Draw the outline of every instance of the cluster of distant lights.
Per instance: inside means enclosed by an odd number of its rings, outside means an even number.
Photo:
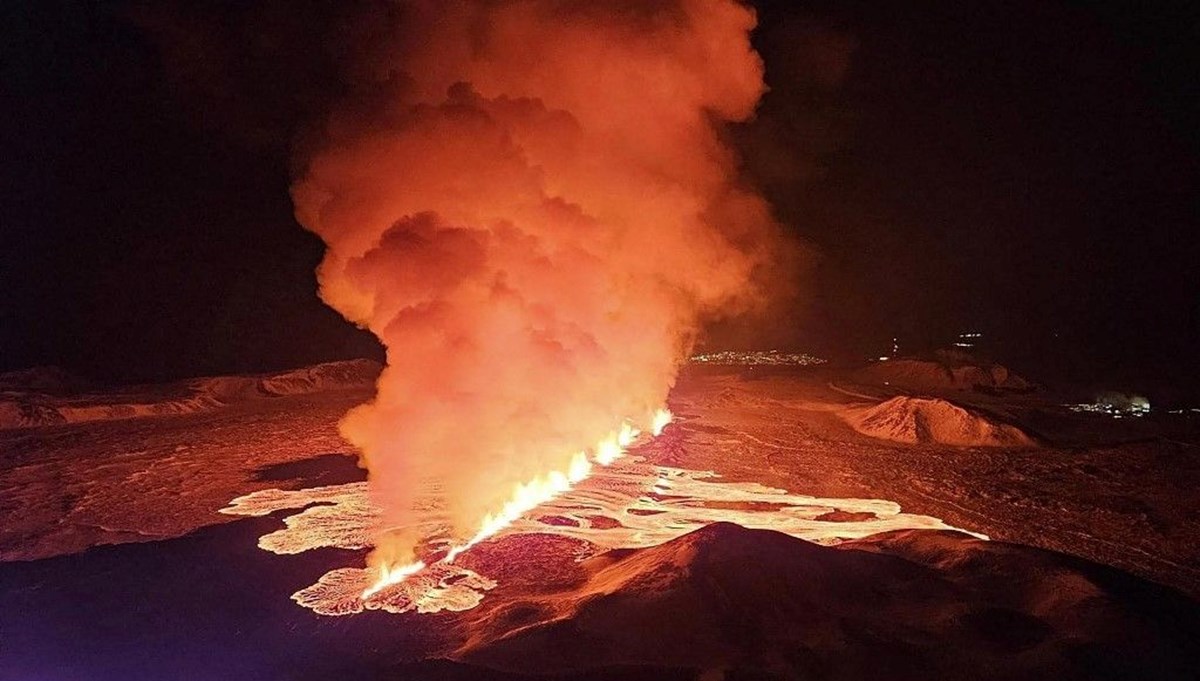
[[[1105,402],[1070,404],[1066,405],[1071,411],[1083,413],[1097,413],[1109,416],[1113,418],[1138,417],[1149,415],[1151,411],[1150,403],[1144,402],[1134,402],[1127,406],[1120,406]],[[1167,413],[1175,415],[1181,415],[1200,414],[1200,408],[1193,407],[1168,410]]]
[[[953,344],[954,346],[962,348],[973,348],[982,338],[982,334],[977,332],[971,332],[969,333],[962,333],[958,335],[957,339]]]
[[[1065,405],[1072,411],[1082,413],[1100,413],[1114,418],[1133,417],[1140,417],[1148,415],[1152,409],[1147,401],[1132,401],[1127,405],[1119,405],[1106,401],[1101,400],[1096,402]]]
[[[693,363],[720,366],[812,366],[827,363],[827,360],[804,353],[787,353],[771,350],[769,351],[726,351],[694,355],[689,359]],[[1151,413],[1149,401],[1135,400],[1126,405],[1119,405],[1103,399],[1095,402],[1062,405],[1074,412],[1103,414],[1117,419],[1127,417],[1142,417]],[[959,341],[953,344],[959,347],[973,347],[983,336],[979,333],[965,333],[958,336]],[[897,341],[893,338],[893,352],[891,356],[879,356],[877,361],[887,361],[897,356],[899,350]],[[1200,408],[1171,409],[1168,413],[1179,414],[1200,413]]]
[[[827,360],[803,353],[786,353],[773,350],[769,351],[727,351],[699,354],[691,357],[691,363],[728,366],[810,366],[824,364]]]

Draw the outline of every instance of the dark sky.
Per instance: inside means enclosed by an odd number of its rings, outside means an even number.
[[[1175,4],[1023,2],[768,2],[759,2],[762,25],[756,37],[772,88],[755,123],[733,133],[747,155],[746,171],[763,185],[784,220],[820,254],[807,285],[812,297],[783,323],[792,344],[826,353],[877,353],[894,334],[915,349],[969,328],[989,334],[1000,357],[1035,371],[1131,382],[1200,376],[1200,297],[1196,208],[1200,151],[1196,121],[1197,9]],[[45,1],[5,4],[2,224],[0,231],[0,370],[51,363],[100,379],[127,382],[221,372],[260,371],[379,352],[371,338],[349,327],[316,299],[313,271],[323,249],[293,221],[288,188],[288,140],[338,90],[327,33],[339,14],[337,2],[110,3]]]
[[[849,346],[894,332],[919,344],[937,341],[969,327],[995,338],[999,355],[1041,374],[1066,369],[1071,376],[1196,377],[1200,321],[1197,220],[1197,59],[1191,50],[1198,39],[1196,10],[1159,4],[1152,13],[1141,4],[1025,2],[916,3],[828,2],[810,10],[821,25],[841,32],[856,42],[845,77],[836,88],[794,90],[786,79],[767,100],[764,116],[787,118],[815,97],[837,140],[823,157],[823,177],[791,188],[786,175],[768,185],[778,206],[826,255],[818,287],[825,301],[813,330]],[[785,53],[800,17],[767,7],[762,45],[770,69],[772,55]]]

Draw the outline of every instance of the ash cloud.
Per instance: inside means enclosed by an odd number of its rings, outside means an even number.
[[[348,93],[300,143],[292,192],[298,220],[328,244],[318,275],[322,298],[351,321],[373,332],[386,347],[387,363],[374,400],[347,415],[342,433],[362,451],[375,500],[383,509],[386,561],[409,560],[419,537],[412,536],[414,493],[422,479],[441,484],[457,538],[470,537],[483,515],[500,507],[517,483],[566,467],[572,455],[604,439],[627,419],[644,427],[653,411],[662,405],[704,322],[755,308],[778,276],[788,246],[763,197],[738,181],[738,157],[722,140],[722,125],[751,118],[764,91],[762,62],[749,43],[754,12],[733,0],[598,3],[569,0],[402,2],[348,24],[362,28],[349,69]]]

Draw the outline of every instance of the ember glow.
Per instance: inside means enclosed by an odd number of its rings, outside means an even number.
[[[672,0],[660,3],[604,3],[552,0],[418,2],[402,1],[355,46],[347,98],[302,140],[292,192],[298,219],[328,245],[318,273],[322,298],[351,321],[373,332],[386,348],[387,362],[373,401],[350,412],[341,433],[361,451],[378,517],[370,562],[382,587],[412,576],[438,560],[426,549],[449,538],[445,563],[602,466],[616,462],[640,432],[659,433],[666,422],[665,399],[705,322],[757,306],[789,250],[763,198],[740,182],[736,154],[722,141],[721,125],[750,118],[764,89],[761,61],[749,44],[755,13],[735,0]],[[449,527],[444,537],[431,537],[418,529],[417,489],[429,481],[441,488]]]

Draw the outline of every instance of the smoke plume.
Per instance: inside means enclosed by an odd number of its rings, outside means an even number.
[[[435,0],[400,2],[345,29],[355,36],[347,95],[301,146],[293,196],[299,221],[329,247],[318,272],[322,298],[351,321],[371,330],[386,347],[387,363],[375,399],[348,414],[341,431],[362,452],[375,500],[384,510],[384,561],[409,560],[419,539],[410,532],[417,482],[432,479],[442,486],[456,539],[471,536],[483,516],[502,505],[516,485],[548,470],[566,470],[572,455],[599,442],[628,420],[642,427],[665,399],[704,322],[747,309],[760,301],[781,237],[764,199],[738,181],[738,158],[722,141],[721,125],[750,118],[764,89],[762,63],[748,41],[755,14],[734,0]]]

